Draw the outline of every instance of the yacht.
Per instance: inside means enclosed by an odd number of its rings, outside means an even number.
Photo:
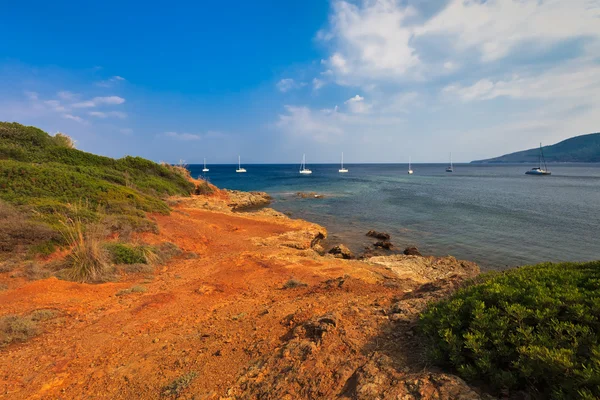
[[[312,174],[312,172],[311,170],[306,168],[305,157],[305,155],[303,155],[303,158],[300,170],[300,174]]]
[[[408,172],[406,172],[410,175],[412,175],[414,172],[411,167],[411,159],[409,156],[409,161]]]
[[[203,167],[202,172],[209,172],[209,170],[206,166],[206,158],[204,158],[204,169]]]
[[[551,173],[547,168],[546,162],[543,153],[542,145],[540,142],[539,167],[535,167],[525,173],[525,174],[532,175],[544,176],[551,175]]]
[[[238,156],[238,169],[236,169],[236,173],[243,173],[247,172],[246,169],[241,167],[241,158],[242,157]]]
[[[348,169],[344,168],[344,156],[342,151],[341,160],[341,168],[339,169],[339,173],[347,173],[348,171]]]
[[[452,158],[452,153],[450,153],[450,163],[449,167],[446,168],[446,172],[452,173],[453,171],[454,173]]]

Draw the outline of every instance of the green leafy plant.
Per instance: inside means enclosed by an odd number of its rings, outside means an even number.
[[[481,276],[477,283],[463,289],[447,300],[430,305],[420,318],[420,330],[424,338],[429,357],[435,363],[453,370],[468,381],[486,383],[496,390],[506,389],[527,390],[536,397],[561,399],[580,398],[596,398],[600,396],[600,262],[583,263],[542,264]]]

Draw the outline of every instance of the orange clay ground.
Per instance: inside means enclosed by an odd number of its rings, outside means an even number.
[[[415,310],[425,303],[428,293],[442,293],[457,282],[455,277],[423,286],[415,279],[402,278],[388,268],[369,263],[319,256],[311,247],[311,241],[324,229],[308,222],[292,220],[271,210],[248,213],[232,213],[226,206],[227,194],[207,198],[181,199],[169,216],[153,215],[161,233],[142,235],[147,243],[173,242],[185,252],[151,274],[122,276],[118,283],[80,284],[52,278],[36,281],[0,274],[0,282],[9,288],[0,292],[0,316],[11,314],[23,315],[39,309],[54,309],[58,316],[42,324],[43,333],[26,342],[0,348],[0,399],[130,399],[187,398],[191,399],[250,398],[292,399],[299,398],[479,398],[459,378],[424,370],[423,357],[413,330]],[[118,291],[141,284],[148,291],[116,296]],[[282,288],[292,278],[308,285],[287,289]],[[197,258],[186,258],[193,251]]]

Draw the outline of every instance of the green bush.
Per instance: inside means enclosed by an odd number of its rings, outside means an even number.
[[[147,264],[147,258],[146,260],[144,249],[140,246],[134,246],[129,244],[121,243],[112,243],[107,245],[107,247],[111,255],[113,263],[118,264]]]
[[[535,397],[560,399],[575,398],[600,398],[600,262],[584,263],[541,264],[482,276],[477,284],[464,288],[447,300],[430,305],[420,318],[420,331],[424,335],[429,357],[435,363],[452,369],[468,381],[486,383],[496,390],[526,389]]]

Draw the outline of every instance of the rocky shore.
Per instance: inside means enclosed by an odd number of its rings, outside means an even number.
[[[204,399],[478,399],[480,395],[457,377],[429,369],[414,328],[417,318],[428,302],[448,295],[480,271],[475,264],[450,257],[422,257],[415,248],[403,254],[383,255],[358,259],[341,245],[330,254],[320,244],[328,236],[323,226],[291,218],[267,207],[271,199],[267,194],[227,191],[213,187],[210,194],[170,199],[171,215],[152,214],[159,232],[139,234],[149,244],[171,242],[193,258],[178,256],[153,273],[130,273],[117,282],[92,285],[61,281],[54,278],[31,281],[0,272],[0,281],[7,289],[0,292],[0,314],[22,314],[41,308],[55,310],[61,317],[44,326],[44,332],[28,342],[0,349],[0,397],[15,399],[36,398],[73,398],[148,399],[171,398]],[[145,289],[118,296],[117,292],[141,285]],[[391,238],[381,235],[372,238],[386,242]]]

